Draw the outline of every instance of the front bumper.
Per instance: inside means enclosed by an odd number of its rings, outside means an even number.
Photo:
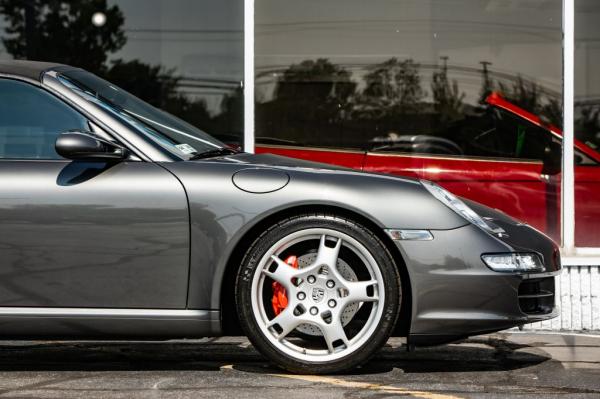
[[[468,336],[491,332],[552,318],[558,315],[554,302],[554,277],[561,272],[559,248],[547,237],[529,226],[521,224],[498,212],[479,205],[477,211],[483,216],[488,217],[507,232],[501,237],[493,236],[473,225],[469,225],[452,230],[432,231],[434,239],[430,241],[395,241],[406,263],[411,285],[412,312],[409,330],[409,342],[416,344],[434,344],[451,341]],[[546,270],[540,273],[530,274],[503,273],[492,271],[481,260],[482,253],[500,253],[504,252],[537,252],[542,259]]]

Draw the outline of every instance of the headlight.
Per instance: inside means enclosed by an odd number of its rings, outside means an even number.
[[[422,185],[435,197],[451,209],[473,224],[491,233],[497,233],[496,229],[492,228],[488,223],[462,201],[454,195],[440,186],[429,181],[421,180]]]
[[[539,272],[544,271],[544,267],[543,263],[538,255],[534,253],[507,253],[505,254],[486,254],[482,255],[482,259],[487,266],[491,269],[498,272]]]

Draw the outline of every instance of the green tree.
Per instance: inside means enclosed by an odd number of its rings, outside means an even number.
[[[549,98],[547,103],[542,106],[541,114],[546,117],[549,122],[555,126],[562,129],[563,123],[563,114],[562,103],[561,99],[557,98]]]
[[[168,70],[158,65],[153,66],[136,60],[126,61],[120,59],[112,62],[105,72],[101,73],[107,80],[113,82],[123,89],[132,93],[159,108],[164,108],[168,106],[172,100],[179,96],[176,89],[181,78],[176,77],[173,70]]]
[[[356,83],[352,81],[350,72],[326,59],[321,58],[314,60],[306,60],[290,66],[277,78],[272,100],[258,103],[256,107],[256,115],[257,137],[273,138],[306,143],[322,143],[324,139],[333,142],[339,138],[338,134],[345,134],[341,127],[352,105],[352,101],[356,88]]]
[[[180,79],[173,70],[167,70],[160,66],[147,64],[138,60],[125,61],[120,59],[108,62],[109,56],[123,48],[127,41],[123,28],[125,19],[118,5],[108,6],[106,0],[0,0],[0,14],[7,20],[6,35],[1,38],[5,48],[16,59],[23,59],[63,63],[83,68],[108,80],[157,107],[162,108],[202,128],[210,130],[214,123],[204,100],[191,100],[177,91]],[[92,18],[95,13],[105,14],[105,23],[101,26],[97,26],[92,23]]]
[[[326,59],[319,59],[315,60],[305,60],[298,64],[294,64],[289,67],[278,80],[275,92],[276,100],[306,103],[305,105],[321,107],[328,107],[333,104],[337,107],[345,103],[355,90],[356,84],[352,82],[350,73],[341,67],[332,63]]]
[[[219,131],[228,133],[230,135],[235,132],[243,132],[244,128],[244,119],[243,115],[244,105],[244,95],[242,87],[239,87],[231,93],[225,96],[221,102],[221,106],[220,113],[214,119],[215,129]]]
[[[541,112],[542,94],[538,85],[534,82],[524,80],[519,74],[516,79],[511,85],[500,82],[498,84],[499,90],[507,100],[524,109],[535,114],[539,114]]]
[[[433,105],[438,124],[445,125],[459,118],[462,114],[463,102],[466,93],[459,91],[458,82],[454,79],[451,84],[448,78],[447,58],[443,57],[444,63],[441,69],[433,73],[431,87],[433,99]]]
[[[108,54],[116,52],[126,44],[126,38],[122,28],[124,17],[117,5],[108,7],[106,0],[0,0],[0,12],[8,22],[6,30],[7,36],[2,38],[5,48],[14,58],[65,63],[81,67],[94,72],[103,72]],[[92,17],[97,11],[106,15],[106,23],[99,27],[91,23]]]
[[[419,111],[419,105],[428,93],[421,87],[421,80],[419,72],[420,65],[411,59],[401,61],[394,57],[370,68],[368,73],[364,77],[366,85],[360,98],[361,108],[368,109],[375,113],[390,114],[415,113]]]
[[[488,61],[481,61],[480,63],[482,66],[482,86],[480,90],[480,96],[479,103],[485,106],[487,97],[494,91],[494,86],[493,81],[490,76],[489,67],[492,63]]]
[[[575,107],[579,109],[579,115],[575,121],[575,131],[577,138],[594,148],[600,148],[600,107],[591,105],[593,106],[589,106]]]
[[[481,62],[484,67],[483,72],[483,79],[480,103],[486,105],[485,99],[492,91],[497,90],[505,99],[518,106],[528,111],[545,119],[550,123],[560,128],[562,127],[562,104],[561,100],[546,92],[535,82],[524,79],[521,75],[517,75],[511,82],[494,81],[488,68],[489,62]]]
[[[332,122],[340,118],[343,110],[350,106],[349,100],[355,91],[356,85],[351,79],[351,74],[343,68],[330,62],[326,59],[319,59],[315,60],[305,60],[298,64],[291,65],[278,80],[275,92],[275,101],[290,115],[302,118],[320,118]]]

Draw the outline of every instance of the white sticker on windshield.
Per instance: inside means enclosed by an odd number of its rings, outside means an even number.
[[[191,145],[187,144],[183,143],[185,144],[179,144],[174,146],[177,148],[182,152],[187,155],[195,153],[197,153],[197,149],[196,151]]]

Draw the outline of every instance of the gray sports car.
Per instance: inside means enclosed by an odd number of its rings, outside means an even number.
[[[393,335],[406,336],[410,346],[435,344],[555,317],[554,278],[561,268],[558,247],[542,233],[500,212],[456,197],[432,182],[365,173],[271,155],[238,152],[183,121],[148,104],[88,72],[64,65],[17,61],[0,64],[0,335],[23,338],[112,338],[155,339],[246,334],[258,350],[277,365],[297,373],[333,373],[363,363]]]

